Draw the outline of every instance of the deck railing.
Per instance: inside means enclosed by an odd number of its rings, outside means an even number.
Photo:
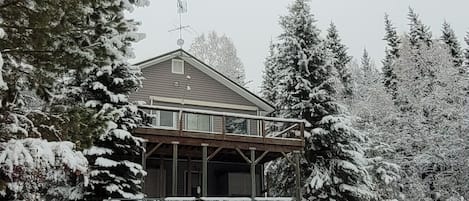
[[[180,132],[196,132],[227,135],[239,135],[254,136],[268,138],[289,138],[304,139],[304,128],[309,125],[305,120],[268,117],[254,115],[235,113],[196,109],[149,105],[140,105],[139,109],[144,112],[146,117],[142,123],[141,127],[148,127],[172,130],[177,130]]]

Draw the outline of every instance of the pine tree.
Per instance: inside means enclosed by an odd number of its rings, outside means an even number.
[[[263,98],[273,104],[276,102],[278,95],[276,88],[278,80],[278,76],[276,68],[276,48],[275,44],[271,41],[269,45],[269,54],[265,60],[264,65],[265,66],[261,88]]]
[[[432,42],[432,35],[430,31],[430,28],[422,23],[417,13],[415,13],[413,9],[409,7],[408,18],[410,22],[409,27],[410,25],[409,38],[412,46],[416,48],[418,48],[421,44],[421,43],[426,45],[427,46],[431,46]]]
[[[75,152],[77,145],[81,149],[90,145],[90,140],[100,128],[101,122],[96,118],[96,112],[85,108],[78,102],[58,105],[62,95],[61,91],[57,91],[60,80],[67,78],[64,74],[71,68],[82,65],[76,63],[90,54],[77,54],[76,50],[88,52],[91,45],[78,39],[89,35],[93,26],[86,26],[87,18],[92,15],[87,5],[93,2],[46,0],[42,1],[13,1],[1,2],[0,23],[0,52],[0,70],[2,71],[0,79],[0,97],[1,101],[0,112],[1,119],[0,124],[0,149],[4,148],[8,143],[2,143],[6,141],[17,145],[22,142],[41,142],[28,144],[28,149],[37,151],[56,146],[67,146],[71,149],[57,150],[57,154],[77,163],[80,162],[65,154],[82,155],[80,151]],[[50,186],[34,183],[38,188],[33,188],[42,195],[34,197],[38,200],[55,200],[82,199],[82,194],[74,191],[83,191],[83,182],[77,182],[83,177],[82,173],[87,170],[75,170],[73,166],[43,163],[39,165],[50,165],[55,169],[50,172],[45,168],[38,168],[34,174],[22,173],[23,178],[34,177],[31,183],[36,179],[45,179],[39,175],[53,176],[50,182],[61,182]],[[5,196],[14,199],[21,199],[14,194],[10,194],[12,189],[4,188],[7,182],[17,182],[18,177],[8,177],[4,182],[5,176],[13,172],[3,168],[0,172],[0,197]],[[52,141],[60,141],[64,140],[81,143],[76,145],[69,142],[46,142],[42,140],[30,138],[40,138]],[[33,166],[17,164],[17,173]],[[66,190],[66,185],[72,185],[75,190],[71,191]],[[69,174],[71,178],[57,178],[65,174]],[[44,186],[47,193],[37,191]],[[87,161],[83,158],[82,163],[87,167]],[[57,157],[58,162],[63,160]],[[29,138],[22,140],[17,138]]]
[[[352,57],[347,54],[347,47],[342,43],[335,24],[331,23],[327,30],[326,41],[326,45],[329,50],[332,54],[335,60],[334,64],[333,64],[337,71],[338,77],[341,81],[341,82],[344,87],[344,96],[352,96],[351,77],[351,71],[347,68],[347,64],[351,61]]]
[[[461,69],[463,75],[466,75],[466,77],[469,77],[469,48],[466,47],[464,50],[464,59],[463,65]],[[469,45],[469,31],[468,33],[467,31],[466,36],[464,36],[464,41],[468,47]]]
[[[77,57],[77,67],[68,72],[73,79],[68,84],[67,96],[73,98],[79,102],[84,102],[85,106],[94,109],[99,117],[106,122],[106,127],[98,138],[94,139],[94,146],[84,151],[87,157],[91,167],[88,189],[85,196],[85,200],[102,200],[110,197],[117,198],[139,199],[143,197],[141,182],[145,172],[139,163],[143,147],[143,140],[134,136],[130,133],[136,126],[140,119],[137,113],[137,108],[128,102],[128,95],[140,87],[142,79],[140,69],[129,64],[127,60],[133,56],[131,44],[141,39],[141,34],[135,33],[138,23],[125,18],[124,12],[133,10],[134,6],[145,6],[148,1],[131,1],[127,4],[112,0],[87,3],[87,10],[93,10],[87,17],[87,25],[94,27],[90,34],[76,40],[90,45],[88,49],[75,50],[69,49],[67,50],[75,55],[87,55],[87,57]]]
[[[442,33],[441,40],[448,46],[450,53],[453,58],[454,66],[458,68],[460,68],[461,67],[463,62],[462,53],[461,47],[455,34],[453,30],[448,22],[444,21],[443,25],[442,26]]]
[[[278,115],[285,118],[302,118],[306,116],[311,117],[311,106],[309,102],[309,98],[311,84],[308,77],[311,75],[309,67],[308,61],[313,57],[320,63],[325,63],[324,58],[327,54],[327,50],[322,45],[322,41],[319,37],[320,31],[314,24],[314,20],[306,0],[296,0],[293,4],[288,7],[289,14],[280,18],[280,25],[284,31],[279,37],[279,42],[277,45],[277,65],[276,70],[279,76],[277,85],[278,95],[275,107],[279,108]],[[270,190],[272,196],[284,196],[293,194],[295,184],[293,172],[294,168],[286,159],[280,159],[270,165],[269,172],[274,175],[274,181],[270,182],[274,184]],[[301,160],[302,169],[301,173],[303,178],[309,174],[308,167],[305,160]]]
[[[371,72],[373,70],[373,66],[371,58],[369,56],[368,51],[364,47],[363,54],[361,60],[361,67],[363,72],[366,73]]]
[[[372,200],[375,196],[371,189],[371,181],[365,168],[366,162],[360,142],[364,141],[362,134],[350,127],[350,118],[343,112],[344,108],[335,101],[336,89],[336,73],[333,64],[334,60],[327,49],[324,41],[319,35],[319,30],[315,27],[313,18],[306,0],[297,0],[289,8],[289,15],[280,18],[280,24],[284,31],[280,36],[278,59],[282,77],[279,83],[279,91],[280,97],[279,102],[280,116],[290,118],[304,118],[312,124],[311,136],[307,136],[304,157],[301,163],[302,173],[307,177],[303,198],[310,200]],[[275,184],[288,188],[292,177],[286,173],[290,166],[275,166],[284,169],[283,174],[278,175]],[[282,172],[278,168],[276,172]]]
[[[399,56],[399,50],[400,40],[396,30],[392,23],[387,14],[385,14],[385,36],[384,38],[387,42],[387,46],[385,52],[385,57],[382,63],[383,65],[382,70],[384,75],[383,78],[384,85],[387,91],[394,99],[396,95],[397,86],[396,85],[396,76],[392,68],[394,62]]]

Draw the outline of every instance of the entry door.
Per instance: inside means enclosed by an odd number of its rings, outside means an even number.
[[[184,178],[184,193],[185,195],[193,197],[197,195],[197,189],[199,188],[201,192],[202,184],[201,173],[198,171],[192,171],[190,175],[188,171],[185,171]]]

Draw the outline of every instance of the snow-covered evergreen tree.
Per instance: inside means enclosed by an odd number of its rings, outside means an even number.
[[[245,71],[244,66],[240,58],[238,57],[236,48],[232,40],[228,36],[224,35],[219,35],[214,31],[207,33],[207,37],[203,34],[195,38],[189,50],[190,53],[194,54],[194,56],[203,61],[214,68],[221,73],[239,84],[243,86],[246,84],[245,75]]]
[[[335,60],[334,65],[338,74],[338,78],[339,78],[344,88],[344,92],[338,94],[343,94],[343,96],[351,96],[352,94],[351,77],[351,73],[347,65],[351,60],[353,58],[347,54],[347,47],[342,43],[337,29],[334,23],[330,23],[330,25],[327,30],[326,41],[326,46],[332,54]]]
[[[276,48],[275,44],[271,41],[269,45],[269,53],[266,59],[265,58],[264,66],[263,79],[261,87],[262,97],[266,100],[273,104],[276,102],[278,95],[276,88],[279,78],[278,73],[276,67],[277,67]]]
[[[364,139],[361,133],[351,127],[349,116],[344,112],[344,108],[335,100],[338,79],[336,71],[333,65],[334,60],[327,49],[324,41],[319,35],[319,30],[315,27],[313,16],[306,0],[297,0],[289,8],[289,15],[281,17],[280,24],[284,31],[279,37],[280,41],[278,49],[279,69],[282,77],[279,83],[279,100],[280,116],[290,118],[303,118],[312,123],[311,135],[307,136],[304,157],[301,163],[302,173],[307,177],[303,197],[308,200],[371,200],[376,197],[371,188],[372,184],[366,168],[367,162],[360,144]],[[283,193],[288,189],[292,176],[285,172],[277,177],[277,181],[273,183],[287,189],[280,189]],[[274,166],[286,170],[292,166]]]
[[[363,68],[356,62],[351,62],[352,77],[353,83],[353,98],[351,101],[350,113],[354,118],[352,124],[353,126],[366,134],[368,141],[365,146],[366,151],[366,155],[369,159],[369,164],[367,168],[371,176],[376,184],[374,188],[378,196],[378,200],[388,200],[401,197],[399,189],[400,170],[399,166],[391,161],[395,154],[395,150],[392,144],[387,143],[390,135],[393,135],[393,130],[388,128],[388,124],[396,118],[397,111],[393,102],[391,95],[386,92],[382,78],[373,64],[370,68]],[[370,69],[366,73],[364,69]]]
[[[387,14],[385,14],[385,35],[384,39],[387,43],[387,46],[385,50],[385,57],[382,62],[383,65],[382,70],[384,76],[383,81],[387,91],[394,98],[396,94],[396,76],[392,68],[393,63],[399,56],[399,48],[400,40],[395,27],[393,25]]]
[[[409,35],[409,39],[413,47],[419,48],[421,44],[423,44],[427,46],[431,46],[432,42],[432,34],[429,27],[424,24],[423,24],[418,15],[413,9],[409,7],[408,16],[408,18],[410,22],[409,27],[410,25]]]
[[[296,0],[293,4],[288,7],[289,14],[280,18],[280,25],[284,31],[279,37],[277,49],[277,65],[276,70],[279,77],[276,89],[278,93],[276,104],[280,116],[286,118],[298,118],[311,117],[310,89],[311,85],[309,77],[311,76],[310,67],[311,64],[306,63],[313,57],[317,63],[313,65],[324,65],[327,51],[320,37],[320,30],[314,25],[315,21],[306,0]],[[294,191],[295,181],[294,172],[289,170],[294,170],[293,166],[286,159],[280,159],[271,165],[269,171],[275,174],[274,181],[270,182],[274,184],[270,190],[272,195],[279,196],[292,195]],[[302,177],[309,175],[308,164],[302,159]]]
[[[463,55],[464,53],[464,59],[462,71],[463,71],[462,74],[467,74],[465,75],[469,76],[469,49],[467,46],[464,50]],[[464,38],[465,43],[468,47],[469,45],[469,32],[467,32]]]
[[[129,65],[126,60],[132,55],[130,43],[139,39],[139,35],[134,34],[136,22],[125,19],[124,11],[133,9],[134,4],[145,4],[147,1],[59,1],[51,0],[49,1],[25,1],[1,2],[0,24],[8,29],[1,31],[0,47],[2,48],[2,76],[1,93],[2,105],[0,111],[3,120],[0,124],[1,140],[5,141],[10,138],[35,137],[52,138],[56,140],[69,139],[89,145],[90,138],[100,130],[100,122],[106,122],[106,129],[96,142],[96,146],[87,150],[92,167],[90,186],[94,194],[88,198],[100,200],[110,197],[142,197],[140,184],[140,178],[144,173],[139,165],[126,160],[141,153],[141,140],[130,135],[129,131],[136,125],[136,108],[128,103],[127,95],[140,85],[139,70]],[[29,108],[29,94],[43,105],[39,108]],[[97,124],[88,124],[90,119]],[[93,109],[86,109],[84,104]],[[63,122],[68,126],[59,125]]]
[[[450,53],[453,58],[454,66],[458,68],[462,67],[463,59],[462,52],[460,44],[453,30],[450,25],[447,21],[444,21],[443,25],[442,26],[442,33],[441,40],[449,47]]]
[[[461,143],[468,129],[465,118],[467,97],[464,92],[462,86],[467,86],[467,80],[463,79],[454,66],[453,59],[445,45],[435,43],[430,47],[420,44],[420,49],[415,49],[409,39],[405,39],[400,50],[401,55],[395,64],[396,73],[399,83],[397,101],[398,99],[400,112],[399,117],[394,123],[395,127],[395,138],[390,139],[395,146],[397,151],[395,157],[396,161],[402,168],[404,172],[403,183],[403,188],[408,200],[413,200],[434,197],[441,199],[456,196],[467,195],[467,185],[463,185],[464,173],[465,166],[459,162],[467,153],[467,146]]]
[[[77,56],[77,66],[68,72],[71,78],[66,85],[68,87],[67,96],[73,98],[79,102],[84,102],[84,106],[95,110],[98,117],[106,122],[104,131],[93,141],[94,145],[85,151],[90,165],[90,177],[88,189],[85,196],[85,200],[102,200],[109,197],[134,199],[143,197],[141,182],[145,173],[142,167],[138,162],[143,150],[143,143],[142,139],[135,137],[130,133],[140,119],[137,113],[137,108],[128,102],[128,95],[140,87],[142,79],[140,69],[129,64],[127,60],[133,56],[131,44],[141,39],[143,35],[136,33],[136,22],[126,19],[124,12],[133,10],[135,6],[145,6],[148,1],[124,1],[107,0],[85,4],[87,10],[91,11],[87,17],[86,25],[92,27],[88,35],[83,35],[75,40],[89,45],[88,49],[66,49],[69,53]]]
[[[374,64],[370,57],[366,48],[364,48],[363,53],[361,59],[361,65],[362,71],[366,73],[371,72],[377,70],[374,68]],[[366,77],[366,74],[365,75]]]
[[[87,173],[88,164],[86,159],[81,152],[75,150],[74,144],[69,142],[48,142],[45,140],[34,138],[29,138],[20,140],[14,139],[0,143],[0,181],[5,181],[0,183],[0,200],[23,200],[34,201],[49,200],[53,201],[66,200],[78,200],[83,198],[83,192],[84,188],[83,183],[86,179],[83,175]]]

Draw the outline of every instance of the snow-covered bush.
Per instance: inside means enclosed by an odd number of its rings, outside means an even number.
[[[80,151],[76,151],[73,143],[65,141],[63,142],[49,142],[45,140],[34,138],[28,138],[19,140],[13,139],[0,144],[0,198],[10,200],[26,200],[30,201],[37,200],[76,200],[82,198],[83,187],[86,181],[86,174],[88,166],[87,160]]]

